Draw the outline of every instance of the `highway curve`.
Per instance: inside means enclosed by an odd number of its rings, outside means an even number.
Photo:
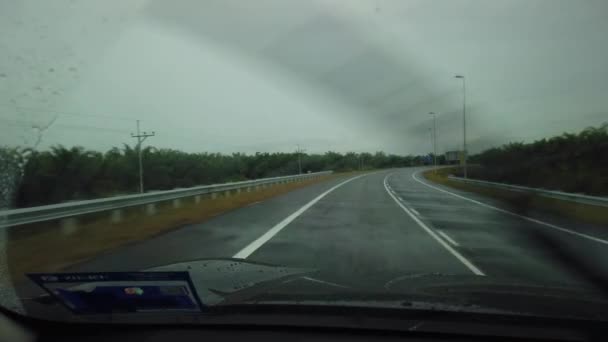
[[[136,270],[193,259],[234,257],[272,264],[318,269],[318,277],[331,282],[376,286],[401,276],[420,274],[475,275],[481,277],[494,277],[524,282],[545,282],[566,284],[590,282],[588,270],[595,274],[606,274],[606,266],[600,261],[608,258],[608,233],[601,227],[581,224],[530,210],[522,212],[493,199],[443,187],[426,181],[420,173],[424,168],[407,168],[381,171],[354,177],[337,179],[294,191],[281,196],[220,215],[200,224],[191,225],[157,237],[107,253],[70,269],[74,271],[117,271]]]

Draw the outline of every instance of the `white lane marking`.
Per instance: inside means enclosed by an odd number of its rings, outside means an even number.
[[[440,230],[437,230],[438,234],[439,234],[450,243],[455,246],[459,246],[459,244],[454,240],[450,237],[444,232]]]
[[[310,277],[305,276],[301,278],[309,281],[318,283],[335,287],[344,288],[349,288],[349,287],[335,283],[330,282]]]
[[[393,199],[412,219],[434,239],[449,252],[454,256],[471,271],[476,275],[485,276],[483,272],[471,262],[454,249],[442,239],[432,230],[427,226],[394,196],[388,190],[387,186],[388,182],[388,177],[393,174],[388,174],[384,179],[384,185],[387,192]]]
[[[331,282],[326,281],[306,276],[302,276],[304,277],[289,279],[283,282],[285,284],[293,282],[301,279],[330,286],[342,288],[349,289],[350,287]]]
[[[465,197],[440,188],[426,183],[426,182],[420,180],[417,175],[420,171],[412,174],[413,179],[418,182],[426,186],[441,192],[443,192],[464,200],[474,203],[487,208],[491,209],[516,217],[551,228],[570,234],[604,244],[608,245],[608,241],[589,235],[573,231],[559,226],[526,216],[522,215],[503,209],[486,204],[482,202]]]
[[[412,212],[418,216],[422,216],[421,215],[416,209],[412,208],[410,208]]]
[[[290,215],[274,226],[261,236],[252,242],[233,256],[233,258],[239,258],[244,259],[249,256],[278,233],[290,223],[324,197],[341,186],[351,181],[369,174],[365,174],[351,178],[336,185],[318,196]]]

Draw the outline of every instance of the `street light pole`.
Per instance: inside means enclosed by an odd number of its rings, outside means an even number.
[[[144,192],[143,179],[143,170],[142,159],[141,146],[145,139],[155,135],[155,132],[147,133],[146,132],[140,133],[140,120],[136,120],[137,130],[136,134],[131,133],[131,137],[137,138],[137,151],[138,155],[139,175],[139,192],[142,193]]]
[[[301,159],[301,155],[304,150],[302,150],[301,151],[300,146],[298,143],[297,148],[298,160],[298,164],[299,174],[302,174],[302,168]]]
[[[467,160],[468,154],[467,150],[466,127],[466,85],[465,76],[461,75],[455,75],[455,79],[456,78],[462,79],[463,99],[463,157],[464,175],[465,180],[467,177]]]
[[[299,170],[299,174],[302,174],[301,158],[301,153],[298,147],[298,162]]]
[[[437,138],[436,125],[436,113],[432,112],[428,113],[433,116],[433,137],[432,135],[433,143],[434,168],[434,172],[436,175],[437,169],[437,150],[436,146],[437,141],[436,136]]]

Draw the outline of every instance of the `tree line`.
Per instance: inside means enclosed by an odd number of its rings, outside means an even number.
[[[0,146],[0,208],[15,207],[26,207],[134,193],[138,192],[138,157],[137,150],[127,145],[120,148],[116,147],[104,152],[93,151],[78,147],[55,146],[46,151],[22,150]],[[337,172],[423,165],[431,164],[431,156],[402,156],[380,152],[373,153],[349,153],[328,152],[321,154],[273,153],[258,153],[252,154],[190,153],[169,149],[149,147],[142,150],[145,188],[149,191],[191,187],[201,185],[295,174],[299,172],[298,158],[301,162],[302,172],[332,170]],[[608,123],[597,127],[590,127],[577,134],[570,133],[529,143],[511,143],[484,151],[470,157],[470,163],[479,165],[470,169],[470,177],[485,180],[594,195],[608,195]],[[445,158],[438,155],[438,164],[445,164]]]
[[[0,147],[0,157],[5,163],[7,170],[0,170],[4,174],[13,176],[5,181],[3,198],[14,198],[11,207],[27,207],[111,196],[138,192],[139,180],[137,150],[125,144],[122,148],[115,147],[104,153],[77,147],[68,148],[56,145],[47,151],[20,150]],[[416,156],[400,156],[381,152],[373,153],[347,153],[327,152],[323,154],[267,153],[244,154],[240,153],[227,154],[215,153],[188,153],[171,149],[147,147],[142,150],[145,189],[149,191],[191,187],[201,185],[295,174],[299,172],[300,167],[298,162],[300,158],[302,172],[316,172],[325,170],[346,171],[421,165],[428,161],[428,157]]]
[[[547,139],[538,140],[531,143],[510,143],[500,147],[489,149],[477,155],[471,157],[471,162],[478,163],[480,167],[471,169],[470,177],[505,183],[593,195],[608,195],[608,122],[598,127],[589,127],[578,133],[567,133]]]

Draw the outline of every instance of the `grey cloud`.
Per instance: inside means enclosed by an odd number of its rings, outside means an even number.
[[[460,72],[467,76],[469,146],[473,152],[513,140],[530,140],[599,124],[607,119],[605,95],[608,91],[608,47],[605,43],[608,5],[606,1],[516,0],[505,2],[478,0],[291,1],[281,0],[240,1],[228,0],[171,2],[154,0],[96,3],[99,16],[83,5],[69,7],[73,15],[63,24],[57,15],[66,4],[58,1],[40,24],[48,26],[49,37],[67,37],[53,46],[39,46],[30,57],[20,52],[27,50],[21,43],[40,36],[31,19],[45,14],[34,6],[3,4],[4,14],[21,20],[21,27],[1,26],[18,34],[21,42],[4,38],[0,41],[18,61],[0,62],[2,82],[13,82],[15,73],[21,79],[8,90],[10,97],[1,98],[3,104],[47,108],[65,112],[100,113],[117,118],[96,124],[107,130],[125,130],[125,117],[142,119],[146,127],[159,133],[150,143],[190,151],[245,151],[294,149],[289,145],[300,144],[315,152],[326,150],[383,150],[394,153],[425,153],[430,147],[428,111],[438,112],[438,143],[440,151],[458,148],[462,145],[461,87],[453,75]],[[90,141],[83,133],[64,130],[63,139],[50,128],[47,134],[57,141],[102,149],[129,138],[109,131]],[[91,125],[90,117],[69,117],[71,125]],[[8,109],[1,112],[22,120],[23,112]],[[29,65],[34,71],[15,66],[19,63]],[[44,89],[45,98],[36,92],[33,87]],[[36,120],[30,112],[25,120]]]

